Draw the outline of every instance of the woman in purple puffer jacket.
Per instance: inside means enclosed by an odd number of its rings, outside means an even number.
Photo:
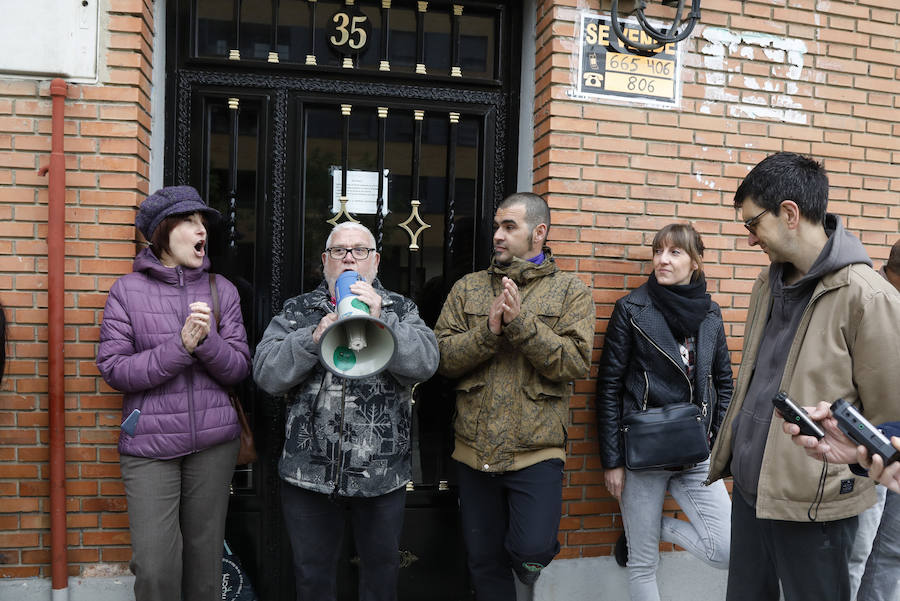
[[[97,364],[107,384],[123,392],[123,424],[119,442],[120,464],[127,495],[136,601],[210,601],[221,598],[221,558],[230,481],[239,446],[240,427],[227,390],[249,374],[250,358],[237,289],[224,278],[216,276],[221,323],[215,324],[206,252],[207,234],[204,218],[218,216],[189,185],[162,188],[141,203],[135,224],[151,245],[138,253],[131,272],[112,285],[104,310]]]

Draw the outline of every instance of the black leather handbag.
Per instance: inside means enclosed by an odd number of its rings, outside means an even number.
[[[703,461],[709,457],[710,451],[706,429],[698,406],[691,403],[674,403],[659,407],[654,407],[630,414],[623,418],[621,428],[624,439],[626,467],[630,470],[650,470],[689,466]]]

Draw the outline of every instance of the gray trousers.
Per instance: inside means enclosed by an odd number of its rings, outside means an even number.
[[[722,570],[728,567],[731,530],[731,503],[723,482],[719,480],[709,486],[703,485],[709,470],[709,459],[702,463],[682,471],[655,470],[641,471],[626,470],[624,487],[620,504],[628,548],[629,592],[632,601],[660,601],[656,575],[659,559],[659,541],[677,544],[708,565]],[[663,516],[663,506],[667,490],[690,521]]]
[[[852,550],[850,565],[851,598],[861,601],[900,601],[900,495],[889,491],[884,486],[877,486],[879,501],[859,516],[859,526]]]
[[[161,460],[123,455],[119,459],[127,498],[132,551],[131,569],[135,576],[134,592],[136,601],[208,601],[221,599],[222,552],[230,483],[240,442],[235,440],[193,454],[169,460]]]

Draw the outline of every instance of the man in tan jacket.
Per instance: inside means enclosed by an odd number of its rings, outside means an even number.
[[[851,597],[859,601],[896,601],[900,592],[900,496],[896,489],[889,491],[890,481],[877,488],[879,501],[859,515],[859,527],[854,542],[849,565],[851,588]],[[808,455],[820,459],[827,453],[828,462],[854,464],[858,462],[857,445],[842,433],[831,416],[829,404],[822,401],[817,407],[808,408],[810,416],[822,426],[826,435],[820,442],[812,437],[800,436],[798,427],[787,420],[782,426],[786,433],[795,434],[794,443],[806,448]],[[900,292],[900,239],[891,248],[888,261],[883,264],[880,273]],[[877,425],[886,436],[900,432],[900,421]],[[866,466],[871,459],[866,452]],[[853,470],[862,474],[864,469]]]
[[[811,159],[791,153],[778,153],[765,158],[746,177],[735,193],[734,206],[742,212],[750,246],[760,246],[772,263],[756,280],[748,309],[741,364],[734,395],[711,456],[710,482],[731,474],[734,478],[731,551],[726,601],[778,601],[780,584],[786,601],[849,601],[850,588],[847,565],[860,513],[876,501],[872,483],[851,473],[847,466],[827,465],[812,459],[781,432],[781,418],[773,419],[772,397],[781,390],[802,406],[843,398],[861,408],[869,419],[878,424],[900,417],[896,395],[900,387],[900,371],[895,364],[900,353],[900,297],[875,270],[859,240],[846,231],[836,215],[827,214],[828,180],[823,167]]]
[[[567,438],[568,406],[573,379],[588,376],[594,329],[594,311],[589,288],[576,276],[560,271],[545,244],[550,220],[549,207],[539,195],[518,192],[502,201],[494,218],[494,257],[490,268],[463,277],[453,286],[435,328],[441,355],[439,372],[456,380],[457,403],[454,458],[457,462],[461,513],[470,572],[478,601],[516,601],[513,571],[522,583],[531,584],[559,550],[557,536],[561,507],[562,477]]]

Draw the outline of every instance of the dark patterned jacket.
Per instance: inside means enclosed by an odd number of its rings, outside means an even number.
[[[361,379],[341,378],[324,369],[319,362],[319,349],[312,339],[312,333],[322,318],[336,309],[324,281],[315,291],[287,300],[280,315],[273,318],[257,348],[253,363],[255,382],[271,395],[287,394],[285,443],[279,465],[280,477],[290,484],[321,493],[353,497],[370,497],[382,495],[406,485],[411,475],[410,427],[412,386],[431,377],[438,367],[438,350],[434,334],[419,317],[417,307],[409,298],[386,291],[376,279],[372,284],[385,301],[380,317],[393,331],[398,342],[396,355],[386,370],[375,376]]]
[[[456,446],[453,458],[473,468],[487,472],[502,472],[520,469],[552,457],[564,459],[572,382],[589,374],[595,317],[590,291],[577,276],[560,271],[545,248],[546,260],[540,266],[517,258],[509,265],[492,264],[489,269],[469,274],[456,283],[450,293],[435,327],[441,353],[440,372],[447,377],[456,378],[457,411],[455,425]],[[502,276],[510,277],[518,285],[521,301],[521,314],[503,328],[501,335],[495,335],[487,328],[490,305],[502,289]]]

